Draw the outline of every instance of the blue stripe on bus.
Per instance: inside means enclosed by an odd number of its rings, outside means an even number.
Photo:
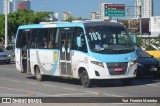
[[[55,72],[58,64],[58,60],[57,62],[54,62],[54,64],[52,68],[51,73],[54,75]]]
[[[76,27],[74,26],[82,27],[83,29],[84,25],[85,22],[73,22],[71,23],[67,24],[69,23],[57,23],[55,24],[57,29],[57,27],[65,27],[63,26],[68,27]],[[23,29],[36,28],[43,28],[48,25],[52,25],[53,24],[34,24],[30,25],[23,25],[18,28],[19,29]],[[51,27],[52,26],[50,26],[50,27]]]
[[[77,50],[71,50],[74,52],[78,52],[83,53],[89,56],[94,58],[99,61],[104,63],[115,62],[130,62],[136,59],[137,55],[135,51],[131,52],[132,53],[120,54],[100,54],[91,52],[87,53],[82,52]]]
[[[76,26],[80,27],[84,27],[84,23],[83,22],[75,23],[77,22],[73,23],[75,22],[69,24],[67,23],[62,23],[56,24],[56,27],[65,27],[63,26],[68,27],[76,27]]]
[[[19,27],[19,29],[23,29],[36,28],[44,28],[42,27],[46,25],[44,24],[35,24],[31,25],[23,25]]]
[[[99,61],[108,63],[109,62],[128,62],[133,61],[136,57],[137,56],[135,52],[130,52],[132,53],[120,54],[105,54],[91,53],[90,56],[91,56]]]

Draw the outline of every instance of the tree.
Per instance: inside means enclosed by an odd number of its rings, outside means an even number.
[[[69,16],[68,19],[65,20],[68,22],[72,22],[73,21],[73,17],[71,16]]]
[[[0,40],[2,40],[2,38],[5,34],[5,28],[4,30],[5,23],[4,19],[5,21],[4,15],[0,15]]]
[[[10,40],[11,36],[15,36],[18,28],[21,25],[34,24],[38,24],[40,22],[44,21],[48,21],[48,18],[47,18],[51,12],[39,12],[35,13],[34,11],[30,10],[20,9],[22,10],[19,10],[16,12],[8,14],[8,36]],[[5,30],[4,25],[5,27],[5,20],[4,22],[5,18],[4,15],[0,15],[0,40],[2,40],[2,38],[3,38],[5,34]]]

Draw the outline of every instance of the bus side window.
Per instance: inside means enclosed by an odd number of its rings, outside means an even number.
[[[30,42],[30,46],[31,48],[35,48],[36,46],[36,38],[38,30],[39,29],[32,29],[31,34]]]
[[[55,28],[51,28],[50,30],[49,28],[49,32],[48,43],[48,48],[52,48],[56,49],[57,48],[56,43],[56,37],[57,29]]]
[[[48,29],[46,29],[42,28],[44,29],[39,29],[37,39],[37,48],[47,48],[47,45],[48,41],[47,43],[48,33]]]
[[[77,42],[77,37],[78,37],[82,34],[84,34],[84,32],[82,28],[80,27],[75,27],[73,36],[72,49],[75,50],[79,50],[85,52],[87,52],[87,49],[85,37],[86,36],[82,35],[82,47],[80,48],[78,47]]]
[[[24,45],[24,41],[25,33],[23,29],[19,29],[21,30],[18,30],[18,32],[16,44],[16,48],[22,48]]]

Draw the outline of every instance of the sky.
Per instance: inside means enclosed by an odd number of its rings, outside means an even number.
[[[45,1],[47,1],[47,11],[52,12],[58,12],[59,14],[59,18],[63,17],[62,16],[62,12],[67,11],[67,12],[71,12],[72,15],[78,17],[86,18],[90,18],[90,13],[93,11],[99,11],[99,5],[100,1],[103,2],[107,3],[120,4],[125,4],[127,6],[134,6],[134,0],[31,0],[31,10],[35,11],[36,12],[41,11],[45,11],[46,9]],[[160,5],[159,7],[160,3],[160,0],[152,0],[155,1],[153,9],[155,10],[154,13],[154,15],[156,15],[160,16]],[[0,13],[3,13],[3,0],[0,0]]]

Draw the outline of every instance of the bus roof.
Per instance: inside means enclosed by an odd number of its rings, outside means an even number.
[[[101,26],[103,25],[108,26],[117,26],[122,27],[123,25],[119,23],[115,22],[111,22],[99,21],[83,21],[81,22],[64,22],[50,23],[37,24],[25,25],[20,26],[18,29],[22,29],[35,28],[47,28],[62,27],[73,27],[77,26],[82,27],[87,26],[85,27],[94,26],[98,26],[96,25]]]

